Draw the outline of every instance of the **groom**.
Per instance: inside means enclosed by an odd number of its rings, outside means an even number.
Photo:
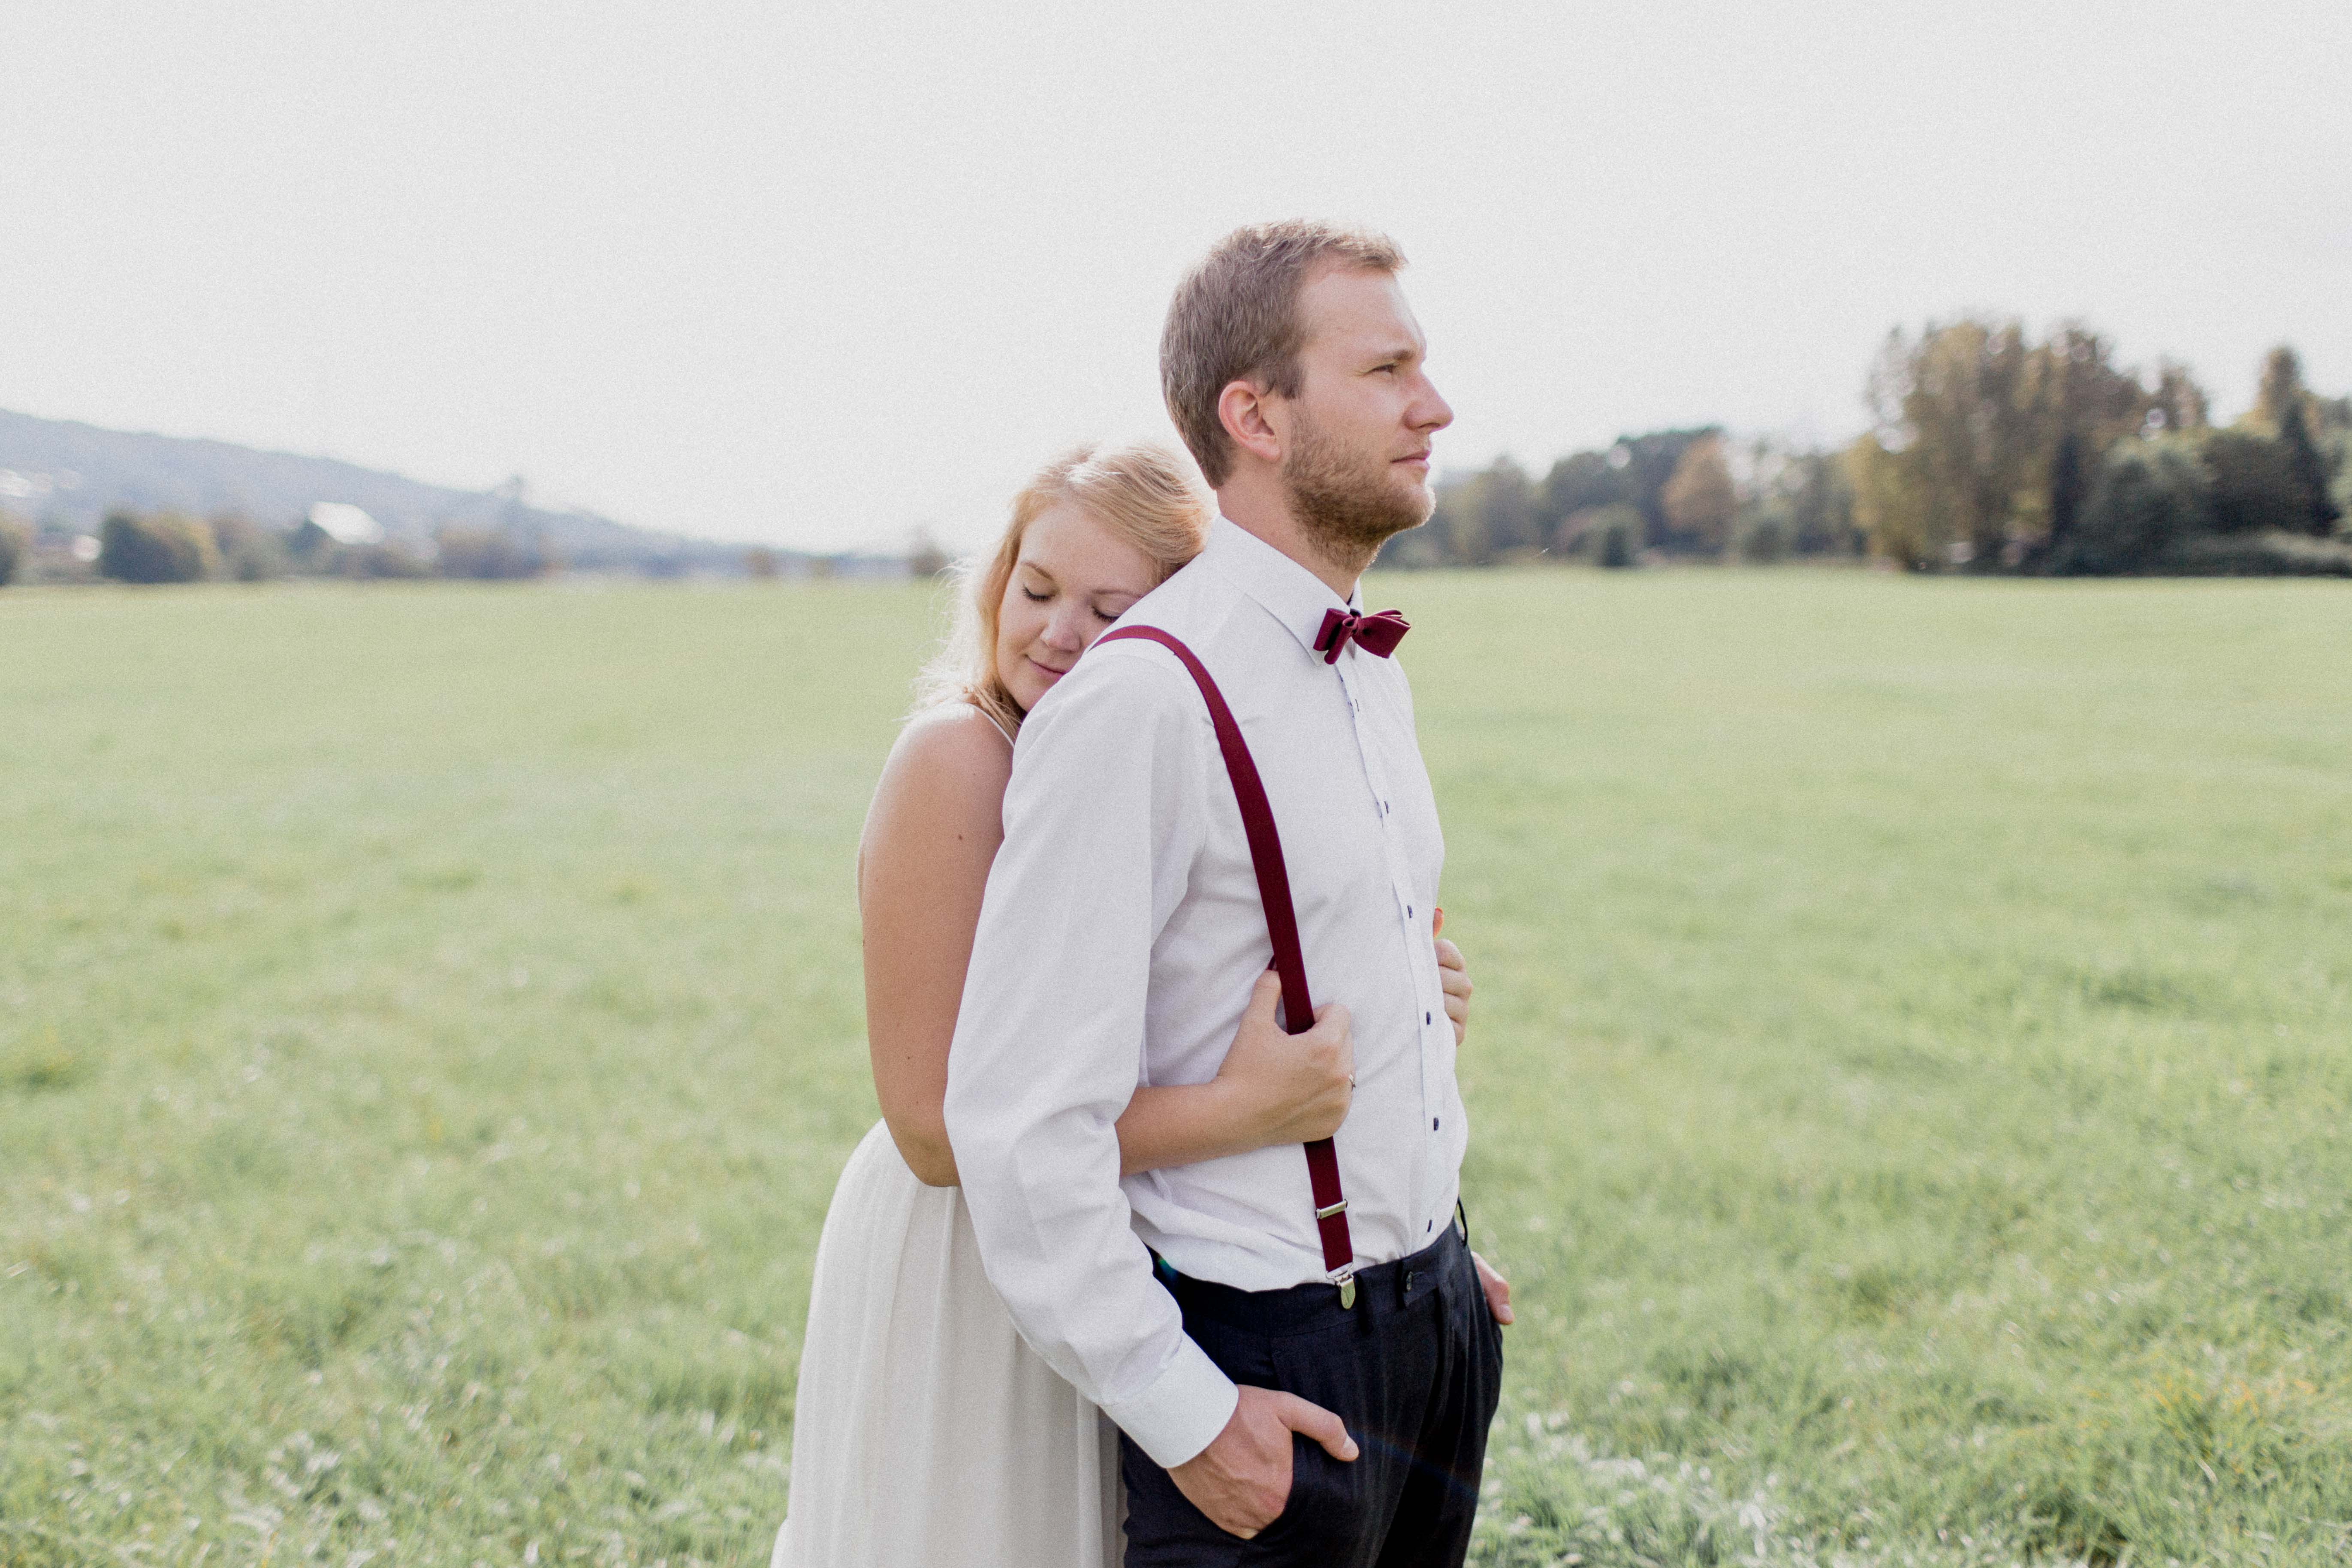
[[[1454,1218],[1466,1128],[1432,936],[1444,843],[1388,622],[1354,637],[1358,580],[1385,540],[1428,519],[1430,440],[1453,416],[1423,371],[1424,340],[1396,280],[1403,256],[1383,237],[1335,226],[1289,221],[1243,228],[1222,241],[1179,286],[1163,332],[1160,372],[1170,412],[1220,501],[1205,552],[1121,618],[1171,634],[1197,656],[1232,708],[1272,805],[1313,992],[1351,1012],[1358,1086],[1336,1145],[1346,1246],[1334,1268],[1324,1238],[1334,1213],[1295,1145],[1123,1178],[1114,1123],[1138,1085],[1201,1082],[1213,1076],[1269,952],[1267,924],[1235,795],[1200,689],[1169,650],[1139,640],[1104,641],[1059,682],[1024,724],[950,1056],[946,1121],[986,1269],[1028,1342],[1121,1427],[1130,1563],[1459,1564],[1465,1551],[1500,1374],[1501,1342]]]

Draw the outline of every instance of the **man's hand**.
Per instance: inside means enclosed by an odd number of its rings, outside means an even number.
[[[1200,1455],[1168,1472],[1182,1494],[1218,1527],[1246,1541],[1279,1517],[1288,1502],[1293,1469],[1293,1431],[1321,1444],[1337,1460],[1353,1461],[1360,1452],[1339,1416],[1293,1394],[1242,1384],[1234,1412],[1217,1437]]]
[[[1507,1326],[1515,1321],[1515,1314],[1510,1304],[1511,1286],[1484,1258],[1474,1251],[1472,1256],[1476,1273],[1491,1314],[1497,1323]]]

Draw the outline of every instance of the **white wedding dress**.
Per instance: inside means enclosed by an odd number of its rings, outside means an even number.
[[[1122,1558],[1116,1428],[1023,1342],[986,1277],[961,1190],[921,1184],[878,1121],[856,1148],[840,1178],[821,1235],[799,1376],[788,1510],[771,1560],[772,1568],[1114,1568]]]

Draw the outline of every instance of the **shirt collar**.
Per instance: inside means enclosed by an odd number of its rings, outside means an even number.
[[[1214,519],[1200,559],[1251,597],[1292,632],[1305,649],[1312,654],[1327,612],[1337,607],[1356,613],[1360,608],[1357,596],[1343,601],[1330,587],[1302,564],[1221,514]]]

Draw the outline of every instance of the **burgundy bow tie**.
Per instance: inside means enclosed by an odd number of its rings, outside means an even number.
[[[1324,655],[1326,664],[1334,664],[1351,640],[1367,652],[1381,658],[1388,658],[1410,628],[1410,623],[1396,610],[1384,610],[1365,616],[1335,608],[1328,610],[1313,646]]]

